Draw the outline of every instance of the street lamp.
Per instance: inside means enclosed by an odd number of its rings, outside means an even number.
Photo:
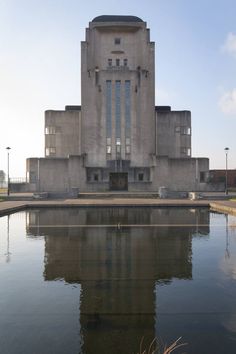
[[[224,149],[226,157],[225,173],[225,193],[227,196],[228,192],[228,154],[229,148],[227,147]]]
[[[9,183],[10,185],[9,170],[9,152],[11,148],[10,147],[6,147],[7,153],[7,195],[9,196],[10,192]]]

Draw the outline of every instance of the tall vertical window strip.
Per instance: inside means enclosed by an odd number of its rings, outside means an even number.
[[[118,81],[115,82],[115,118],[116,138],[120,138],[121,136],[121,81],[116,80]]]
[[[106,83],[106,134],[107,138],[111,138],[112,132],[112,84],[111,80],[107,80]]]
[[[130,80],[126,80],[125,83],[125,136],[126,138],[130,138],[131,130],[131,100],[130,89],[131,85],[130,84]]]

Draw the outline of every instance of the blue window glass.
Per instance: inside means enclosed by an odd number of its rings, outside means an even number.
[[[111,80],[107,80],[106,83],[106,135],[109,139],[111,137],[112,131],[112,84]]]
[[[118,81],[118,79],[115,83],[115,120],[116,134],[116,138],[120,138],[121,136],[121,81]]]
[[[131,100],[130,89],[131,87],[130,80],[126,80],[125,83],[125,134],[126,138],[130,138],[131,128]]]

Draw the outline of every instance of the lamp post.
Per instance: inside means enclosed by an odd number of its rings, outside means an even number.
[[[10,185],[9,170],[9,152],[11,148],[10,147],[6,147],[7,153],[7,195],[9,196],[10,192],[9,183]]]
[[[228,192],[228,154],[229,148],[227,147],[223,150],[225,150],[226,161],[225,170],[225,193],[227,196]]]

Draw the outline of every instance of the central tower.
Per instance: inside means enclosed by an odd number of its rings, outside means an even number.
[[[133,16],[100,16],[93,19],[86,31],[86,41],[82,43],[81,51],[82,55],[81,65],[82,101],[82,129],[81,148],[86,157],[85,162],[88,173],[88,180],[95,177],[89,173],[97,167],[96,178],[108,180],[124,173],[130,174],[129,180],[133,180],[131,168],[148,168],[151,164],[152,157],[155,152],[155,122],[154,43],[150,41],[149,30],[140,18]]]

